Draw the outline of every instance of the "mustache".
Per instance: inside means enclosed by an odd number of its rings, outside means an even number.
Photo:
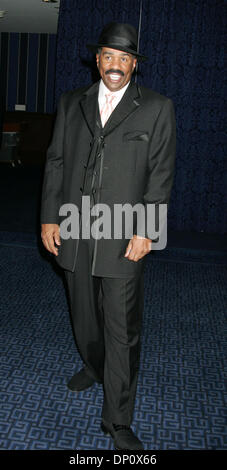
[[[106,76],[107,74],[116,73],[120,74],[120,75],[124,76],[124,72],[118,69],[117,70],[111,69],[105,72]]]

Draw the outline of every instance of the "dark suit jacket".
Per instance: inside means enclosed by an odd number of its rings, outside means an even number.
[[[131,82],[122,99],[113,112],[103,129],[102,133],[105,143],[102,148],[103,160],[99,198],[98,202],[108,204],[111,209],[114,203],[146,204],[151,203],[168,203],[173,182],[176,138],[175,117],[173,104],[172,100],[158,93]],[[96,113],[98,104],[98,95],[99,81],[90,87],[64,93],[61,97],[59,103],[53,138],[47,153],[47,157],[43,187],[41,215],[41,223],[60,223],[59,211],[61,204],[72,203],[81,208],[82,195],[81,188],[83,184],[86,172],[86,168],[94,135]],[[95,247],[92,268],[92,274],[99,276],[125,277],[134,275],[142,267],[144,259],[134,262],[124,257],[125,250],[129,239],[105,239],[95,240]],[[56,260],[65,270],[75,271],[78,245],[79,241],[73,238],[62,241]]]

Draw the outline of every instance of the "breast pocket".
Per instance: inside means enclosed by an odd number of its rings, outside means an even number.
[[[142,158],[146,153],[147,143],[149,140],[149,135],[147,131],[135,130],[137,131],[129,131],[124,133],[122,137],[123,147],[125,147],[125,151],[123,153],[122,158],[124,162],[125,166],[128,165],[128,171],[135,173],[137,170],[137,166]]]
[[[149,138],[149,135],[147,131],[130,131],[123,134],[123,142],[138,141],[144,142],[148,142]]]

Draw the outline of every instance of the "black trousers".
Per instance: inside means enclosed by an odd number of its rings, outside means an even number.
[[[132,421],[139,368],[140,348],[140,338],[142,322],[144,287],[143,273],[135,277],[125,279],[91,276],[91,269],[91,240],[80,240],[75,273],[65,271],[70,300],[72,321],[77,347],[88,373],[97,381],[103,383],[104,398],[102,412],[102,418],[109,422],[130,425]]]

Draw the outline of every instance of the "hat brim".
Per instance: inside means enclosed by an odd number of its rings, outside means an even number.
[[[138,53],[131,49],[120,45],[109,44],[105,43],[106,44],[87,44],[87,48],[91,50],[93,53],[97,53],[98,48],[103,47],[109,47],[109,48],[122,51],[127,52],[135,56],[139,62],[147,61],[148,57]]]

